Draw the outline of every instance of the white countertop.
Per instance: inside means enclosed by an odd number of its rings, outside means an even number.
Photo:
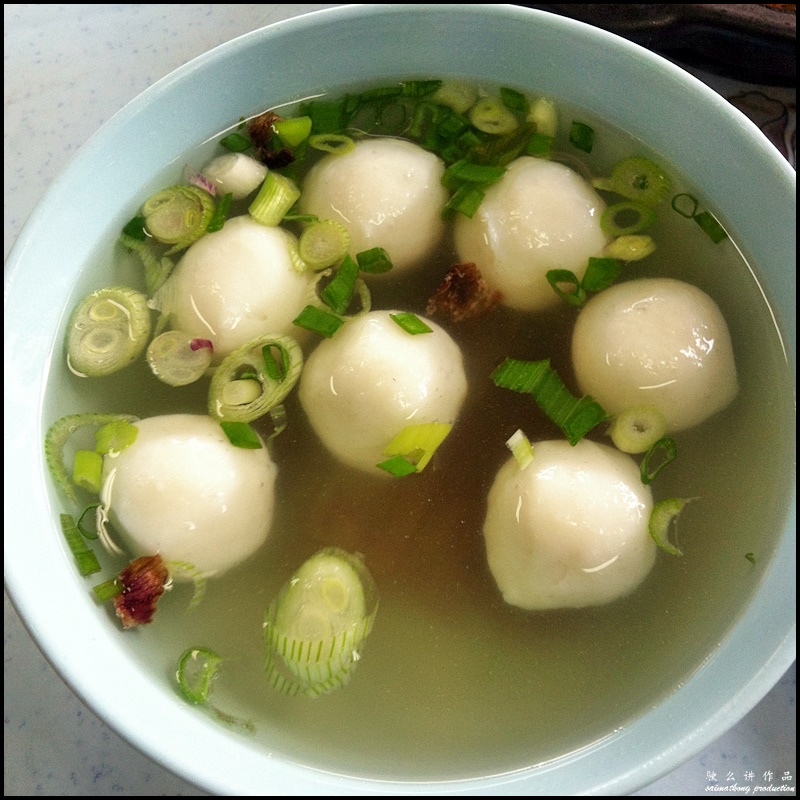
[[[155,81],[210,48],[266,24],[332,5],[174,4],[4,4],[5,101],[4,258],[8,254],[29,213],[72,156],[106,119]],[[4,612],[5,652],[4,795],[205,795],[129,746],[75,696],[44,659],[6,596]],[[794,665],[777,685],[739,724],[686,764],[641,791],[637,795],[698,795],[706,793],[745,794],[745,790],[770,781],[778,794],[796,794],[796,683]],[[706,76],[715,88],[727,95],[733,84]],[[795,89],[777,91],[784,102],[795,103]]]

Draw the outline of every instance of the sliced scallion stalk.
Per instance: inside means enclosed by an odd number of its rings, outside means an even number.
[[[86,544],[73,518],[68,514],[60,514],[60,523],[63,534],[76,563],[80,574],[84,577],[99,572],[101,567],[94,553]]]
[[[444,207],[441,215],[446,218],[454,211],[460,213],[469,218],[472,218],[482,202],[484,197],[484,193],[477,185],[471,184],[463,184],[460,188],[456,190]]]
[[[350,234],[344,226],[334,220],[327,219],[314,222],[308,225],[299,238],[299,254],[304,263],[313,271],[318,271],[335,265],[342,261],[347,254],[350,243]]]
[[[228,215],[233,198],[233,194],[229,192],[222,196],[217,205],[206,229],[207,233],[217,232],[223,228]]]
[[[628,234],[617,237],[604,248],[603,253],[609,258],[629,262],[641,260],[655,252],[657,246],[651,236],[643,234]]]
[[[642,483],[646,485],[650,484],[666,466],[677,458],[677,446],[673,439],[668,437],[663,437],[654,443],[646,454],[640,466],[640,471]]]
[[[588,265],[581,283],[583,289],[588,292],[598,292],[604,290],[614,283],[622,269],[622,266],[617,259],[611,258],[600,258],[590,257],[588,260]]]
[[[474,86],[470,83],[454,81],[444,81],[431,98],[435,102],[449,108],[459,115],[465,114],[474,104],[477,99],[477,92]]]
[[[266,334],[252,340],[226,356],[216,370],[211,380],[208,406],[210,415],[221,420],[239,422],[250,422],[260,417],[284,400],[299,378],[303,361],[302,350],[295,340],[287,336]],[[253,373],[263,388],[260,396],[254,401],[242,404],[230,404],[225,402],[225,388],[228,383],[241,379],[242,373]],[[275,348],[281,353],[284,370],[282,378],[276,380],[269,373],[265,364],[263,347]]]
[[[356,259],[360,271],[370,274],[381,274],[390,271],[393,266],[392,262],[386,250],[380,247],[377,247],[356,253]]]
[[[263,445],[258,435],[249,424],[242,422],[222,421],[219,424],[233,446],[244,449],[262,449]]]
[[[595,132],[593,128],[586,124],[578,121],[573,121],[570,128],[569,141],[572,145],[583,152],[589,153],[593,150]]]
[[[546,279],[558,296],[571,305],[579,307],[585,303],[587,298],[586,292],[582,286],[581,282],[571,270],[558,269],[556,270],[549,270],[546,274]]]
[[[610,177],[593,180],[594,187],[603,190],[612,191],[631,200],[642,203],[648,206],[655,207],[665,199],[671,188],[671,180],[659,165],[648,159],[641,157],[629,157],[617,163],[613,168]]]
[[[63,491],[73,501],[77,500],[74,489],[69,479],[67,470],[64,463],[64,449],[67,442],[72,435],[81,428],[103,426],[111,422],[122,421],[129,423],[138,421],[138,417],[127,415],[105,414],[76,414],[63,417],[58,420],[49,428],[45,437],[45,459],[52,478],[57,487]]]
[[[321,297],[336,314],[344,314],[353,298],[355,290],[355,284],[359,270],[358,264],[348,256],[345,256],[335,275],[334,279],[322,290]]]
[[[193,383],[205,374],[211,363],[213,352],[213,344],[208,340],[200,339],[183,331],[171,330],[156,336],[149,344],[146,353],[146,358],[152,372],[162,382],[174,387],[183,386]],[[202,343],[199,347],[198,342]]]
[[[527,116],[527,121],[533,123],[535,127],[536,134],[542,135],[551,139],[555,138],[558,128],[557,108],[554,102],[547,98],[537,98],[530,106]]]
[[[268,610],[265,618],[267,680],[272,687],[286,694],[315,697],[328,693],[347,684],[361,657],[361,651],[372,628],[378,607],[377,588],[362,560],[337,548],[326,548],[308,559],[283,586]]]
[[[101,479],[103,460],[102,456],[95,451],[83,450],[78,450],[75,454],[73,464],[72,481],[77,486],[95,494],[99,494],[101,487]]]
[[[534,459],[534,450],[530,441],[521,429],[517,429],[513,435],[506,441],[506,445],[512,453],[520,469],[525,469]]]
[[[329,134],[316,134],[309,137],[309,145],[315,149],[335,155],[344,155],[354,150],[356,144],[351,137],[341,134],[327,133]]]
[[[436,451],[453,428],[452,424],[446,423],[424,423],[404,427],[382,452],[387,456],[401,456],[414,466],[416,472],[421,472],[430,461]]]
[[[173,246],[168,254],[187,247],[204,235],[215,211],[215,202],[209,193],[195,186],[179,185],[159,192],[149,198],[141,208],[145,217],[147,230],[157,241]]]
[[[95,291],[80,302],[71,315],[66,332],[66,344],[68,364],[72,371],[81,376],[96,377],[109,375],[129,365],[143,352],[149,339],[151,328],[150,313],[145,295],[129,287],[115,286]]]
[[[709,211],[704,211],[694,215],[693,219],[713,242],[717,244],[728,238],[728,234],[714,216]]]
[[[138,435],[138,428],[128,420],[118,419],[105,424],[95,432],[95,451],[102,455],[111,454],[118,454],[135,442]]]
[[[229,134],[219,141],[221,145],[230,151],[235,153],[244,152],[252,147],[252,143],[245,137],[240,134],[234,132],[234,133]]]
[[[307,305],[293,322],[294,325],[329,338],[331,338],[344,323],[344,320],[339,316],[312,305]]]
[[[424,334],[434,332],[429,326],[413,313],[395,313],[389,315],[391,319],[405,331],[412,335]]]
[[[600,227],[609,236],[619,236],[639,233],[650,227],[657,219],[656,213],[651,207],[636,201],[624,201],[607,207],[600,219]]]
[[[222,660],[217,654],[210,650],[203,648],[193,648],[184,652],[179,661],[177,680],[182,693],[191,702],[195,704],[203,704],[208,701],[213,681],[217,676]]]
[[[615,446],[623,452],[630,454],[646,453],[660,440],[665,436],[667,428],[666,418],[656,407],[643,405],[630,408],[616,415],[613,419],[608,431]]]
[[[162,287],[174,267],[174,263],[166,256],[159,259],[151,248],[150,239],[139,240],[124,234],[120,236],[119,243],[127,249],[137,254],[142,262],[144,270],[144,277],[147,294],[151,296]]]
[[[93,591],[98,601],[104,603],[113,599],[123,593],[124,587],[121,581],[117,578],[114,578],[101,583],[93,587]]]
[[[397,455],[379,463],[375,466],[389,473],[392,476],[398,478],[417,473],[417,468],[415,464],[408,460],[407,456]]]
[[[300,195],[300,191],[291,179],[273,171],[269,171],[256,197],[249,207],[249,213],[254,220],[266,226],[275,227],[282,221],[285,215],[298,199]]]
[[[503,103],[499,98],[490,96],[478,99],[469,111],[469,120],[475,128],[482,132],[494,135],[503,135],[511,133],[520,125],[517,118]]]
[[[554,137],[539,133],[534,133],[530,137],[526,146],[526,154],[532,156],[546,159],[550,157],[554,143]]]
[[[518,91],[507,87],[500,87],[500,98],[503,104],[511,110],[523,114],[527,114],[530,109],[530,104],[525,95]]]
[[[522,393],[530,394],[548,418],[556,424],[573,446],[587,433],[599,424],[607,419],[608,415],[596,401],[588,395],[580,398],[574,397],[564,385],[558,375],[550,366],[549,360],[534,362],[523,361],[507,358],[492,374],[492,379],[496,386]]]
[[[278,119],[272,125],[273,129],[283,144],[288,147],[292,148],[296,147],[308,138],[311,132],[312,126],[312,119],[308,116],[301,116],[301,117]]]
[[[687,499],[671,498],[656,503],[650,515],[648,528],[651,536],[659,548],[671,555],[680,557],[684,554],[681,549],[669,540],[669,531],[672,524],[677,518],[685,506],[691,500]]]

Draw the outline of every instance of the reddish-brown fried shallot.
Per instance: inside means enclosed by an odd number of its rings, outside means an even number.
[[[124,629],[150,623],[155,614],[158,601],[165,589],[165,585],[169,579],[169,573],[160,555],[135,558],[119,575],[118,580],[122,587],[122,592],[113,599],[117,615],[121,619]]]
[[[248,124],[248,132],[254,148],[253,156],[271,169],[279,169],[292,163],[295,159],[293,153],[288,148],[275,149],[272,143],[272,138],[275,133],[273,125],[282,118],[273,112],[267,112],[250,120]]]
[[[449,317],[456,322],[478,318],[487,314],[501,302],[502,296],[488,287],[474,263],[453,264],[436,291],[428,301],[426,312],[430,317],[440,313]]]

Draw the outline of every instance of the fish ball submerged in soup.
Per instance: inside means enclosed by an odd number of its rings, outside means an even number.
[[[103,499],[113,525],[136,555],[160,554],[166,561],[184,562],[203,574],[219,574],[242,562],[262,546],[269,534],[275,502],[274,491],[277,469],[266,449],[242,449],[232,445],[217,421],[203,415],[177,414],[147,418],[136,423],[138,434],[134,443],[115,455],[105,457]]]

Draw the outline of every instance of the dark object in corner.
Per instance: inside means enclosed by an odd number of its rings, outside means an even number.
[[[555,5],[517,4],[527,7],[545,10],[590,24],[621,36],[674,60],[720,75],[748,82],[780,86],[796,86],[796,5],[737,4],[733,5],[711,4],[561,4]]]

